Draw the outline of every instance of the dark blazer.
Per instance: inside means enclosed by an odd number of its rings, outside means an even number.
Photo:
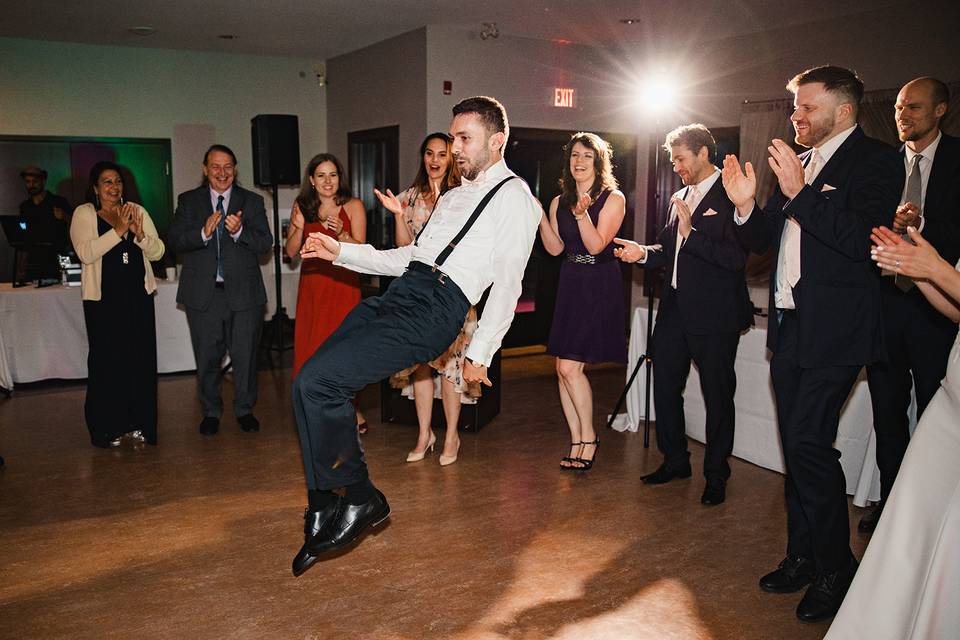
[[[955,265],[960,259],[960,139],[943,133],[935,154],[927,187],[923,210],[924,222],[922,232],[923,237],[932,244],[947,262]],[[905,293],[895,286],[892,278],[882,278],[882,290],[885,305],[898,305],[904,313],[918,314],[927,320],[929,329],[935,329],[951,342],[956,333],[956,325],[930,305],[916,286]],[[901,163],[905,151],[901,146]]]
[[[682,245],[677,260],[677,279],[682,295],[671,287],[678,221],[675,214],[659,234],[657,242],[662,246],[662,250],[649,252],[644,266],[652,268],[665,267],[661,304],[675,297],[685,332],[694,335],[704,335],[742,331],[752,323],[752,306],[750,302],[744,274],[747,252],[738,240],[734,220],[734,206],[725,193],[720,177],[716,181],[692,213],[692,225],[694,229]],[[703,215],[711,210],[717,213],[707,216]]]
[[[746,223],[737,227],[741,239],[753,252],[762,253],[772,245],[774,256],[778,256],[781,237],[787,214],[801,226],[801,278],[794,290],[799,332],[797,362],[803,368],[826,366],[858,366],[886,360],[881,318],[879,280],[876,267],[870,257],[872,227],[890,224],[901,197],[905,178],[902,159],[893,148],[878,140],[866,136],[858,125],[822,169],[812,185],[807,185],[789,202],[778,187],[761,211],[758,206]],[[774,298],[779,263],[775,257],[770,280],[768,348],[776,352],[779,325],[776,320]],[[805,166],[811,151],[800,155]]]
[[[266,218],[263,197],[233,184],[227,215],[242,211],[243,229],[237,241],[225,235],[221,242],[221,254],[225,293],[231,310],[240,311],[266,304],[266,294],[258,258],[272,247],[273,241]],[[217,249],[215,237],[205,244],[202,239],[201,231],[207,218],[213,213],[209,187],[205,185],[180,194],[174,220],[168,232],[169,244],[182,260],[183,266],[176,301],[190,308],[203,311],[208,308],[216,283]]]

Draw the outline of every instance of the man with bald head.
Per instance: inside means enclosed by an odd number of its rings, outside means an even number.
[[[937,390],[946,370],[947,360],[957,326],[933,309],[908,278],[891,274],[882,278],[881,295],[885,335],[889,361],[868,366],[868,372],[877,441],[876,454],[881,477],[881,501],[859,523],[859,530],[870,532],[875,528],[909,442],[908,415],[911,387],[915,387],[918,418]],[[904,85],[896,98],[895,115],[906,179],[900,205],[888,224],[898,233],[906,234],[907,226],[915,227],[951,265],[960,257],[960,139],[943,133],[939,126],[946,113],[949,96],[947,86],[936,78],[920,77]]]

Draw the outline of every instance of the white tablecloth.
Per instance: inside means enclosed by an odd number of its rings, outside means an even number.
[[[784,473],[784,465],[777,427],[774,395],[769,374],[769,357],[766,347],[766,318],[756,318],[758,324],[741,337],[736,361],[737,389],[735,397],[736,413],[736,428],[733,455],[763,467]],[[880,498],[879,475],[875,460],[875,438],[872,426],[872,411],[869,392],[863,370],[842,411],[835,447],[841,452],[841,462],[847,481],[847,492],[854,496],[854,504],[861,506]],[[696,365],[691,370],[684,397],[684,407],[687,435],[701,442],[705,441],[705,407]],[[646,367],[642,367],[627,396],[628,420],[615,422],[616,429],[636,431],[643,421]],[[634,309],[631,327],[627,375],[629,375],[646,346],[647,308],[643,306]],[[912,430],[915,425],[915,402],[910,407]],[[650,418],[655,419],[651,389]]]
[[[0,387],[11,391],[16,383],[25,383],[48,379],[82,379],[87,377],[87,342],[80,288],[56,286],[43,288],[23,287],[14,289],[9,283],[0,284]],[[176,305],[177,282],[158,281],[155,303],[157,342],[158,373],[169,373],[196,369],[185,312]],[[294,317],[299,274],[284,274],[281,280],[283,303],[290,317]],[[266,317],[271,318],[275,304],[274,283],[272,278],[267,284],[268,299]]]

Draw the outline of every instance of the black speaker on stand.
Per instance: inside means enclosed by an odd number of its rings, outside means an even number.
[[[276,306],[274,316],[267,322],[268,347],[270,351],[282,352],[292,347],[292,342],[288,344],[284,339],[285,329],[291,322],[282,303],[280,224],[279,216],[278,185],[295,186],[300,183],[300,164],[298,118],[294,115],[261,114],[254,117],[251,122],[253,159],[254,163],[254,181],[257,186],[271,189],[273,202],[274,255]]]

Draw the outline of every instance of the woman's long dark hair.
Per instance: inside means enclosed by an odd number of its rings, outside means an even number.
[[[619,186],[613,174],[612,162],[613,152],[611,145],[596,134],[585,132],[579,132],[574,134],[564,148],[564,163],[559,184],[561,191],[560,204],[571,209],[576,205],[578,198],[576,183],[570,169],[570,160],[574,144],[579,143],[594,152],[594,160],[595,178],[590,190],[590,196],[594,200],[606,189],[614,190]]]
[[[306,222],[317,222],[319,218],[320,199],[310,179],[318,166],[324,162],[330,162],[335,166],[339,181],[339,186],[334,196],[335,203],[341,206],[351,200],[352,195],[346,175],[341,163],[333,154],[322,153],[313,157],[308,163],[296,202]]]
[[[424,156],[430,142],[435,139],[442,140],[446,145],[448,161],[448,166],[440,190],[441,195],[450,189],[459,186],[461,181],[458,168],[452,157],[451,146],[451,141],[447,133],[435,132],[428,135],[421,143],[418,158],[418,171],[411,186],[414,190],[413,198],[418,195],[431,193],[429,178],[424,162]]]
[[[123,182],[124,176],[119,166],[110,161],[99,161],[92,166],[89,175],[88,185],[85,196],[87,202],[99,208],[99,201],[94,190],[94,188],[100,177],[105,171],[112,170],[117,172]]]

